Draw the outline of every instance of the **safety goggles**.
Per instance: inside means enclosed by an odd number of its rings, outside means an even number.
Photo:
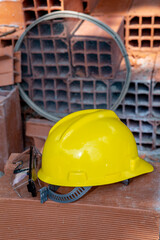
[[[41,158],[42,156],[39,150],[35,147],[31,146],[30,148],[25,151],[16,158],[15,158],[11,164],[16,165],[14,169],[11,177],[11,181],[10,183],[13,189],[17,194],[20,197],[27,197],[31,192],[32,197],[36,197],[38,192],[41,187],[41,184],[39,179],[38,178],[37,173],[41,165]]]

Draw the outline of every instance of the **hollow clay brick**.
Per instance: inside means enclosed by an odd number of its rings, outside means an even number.
[[[148,0],[141,1],[137,0],[134,0],[132,5],[125,20],[126,20],[125,29],[125,37],[126,47],[128,51],[132,53],[136,51],[158,51],[160,48],[160,4],[159,0],[153,0],[152,2]]]
[[[98,239],[102,240],[107,238],[109,240],[143,240],[157,240],[159,237],[159,221],[160,215],[159,208],[160,202],[158,193],[160,185],[159,165],[154,164],[155,168],[154,172],[133,178],[128,186],[126,186],[121,183],[112,184],[104,186],[95,187],[81,199],[74,203],[66,204],[57,203],[49,200],[42,205],[40,202],[39,196],[32,198],[30,194],[26,192],[26,197],[22,198],[18,197],[10,185],[11,173],[13,167],[9,166],[10,171],[0,179],[0,205],[1,219],[0,217],[1,235],[1,239],[40,239],[76,239]],[[9,161],[12,161],[15,156],[12,154]]]
[[[21,122],[21,114],[19,98],[19,93],[17,88],[12,89],[14,90],[9,91],[5,91],[1,90],[0,93],[0,170],[4,171],[3,170],[4,166],[9,156],[12,152],[21,152],[23,149],[22,127]]]
[[[82,71],[83,77],[98,78],[98,77],[111,79],[114,78],[115,74],[118,69],[120,62],[122,58],[122,55],[117,45],[110,35],[106,32],[94,24],[87,21],[84,21],[77,30],[74,34],[71,39],[71,43],[72,63],[74,68],[73,71],[75,76],[81,77],[77,71]],[[107,16],[103,16],[101,17],[97,17],[98,20],[100,20],[110,26],[113,30],[119,34],[123,42],[123,18],[121,17],[111,18],[107,18]]]
[[[83,8],[82,1],[80,0],[73,1],[67,0],[50,0],[46,1],[34,0],[28,1],[30,0],[23,0],[23,9],[25,25],[27,26],[33,22],[33,21],[42,16],[46,14],[50,13],[54,11],[65,10],[70,10],[74,11],[83,12]]]
[[[12,45],[2,48],[0,48],[0,86],[4,86],[11,85],[18,82],[21,82],[21,61],[20,63],[21,57],[20,52],[13,53],[13,49]]]
[[[148,118],[153,117],[152,113],[153,109],[152,102],[151,100],[152,96],[151,92],[152,84],[151,84],[154,66],[154,63],[156,58],[156,54],[140,54],[137,56],[130,56],[130,60],[132,67],[131,82],[129,88],[125,97],[119,106],[116,110],[116,111],[119,116],[128,117],[130,116],[135,117],[144,117],[144,116]],[[119,72],[117,74],[115,79],[111,81],[110,82],[110,108],[117,99],[121,92],[122,88],[124,84],[124,80],[126,75],[126,68],[124,62],[125,61],[122,61]]]

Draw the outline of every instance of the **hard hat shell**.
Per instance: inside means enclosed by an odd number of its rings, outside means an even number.
[[[72,187],[80,187],[101,185],[110,184],[132,178],[139,175],[153,171],[153,166],[139,157],[135,140],[133,135],[127,126],[121,122],[117,115],[112,110],[101,110],[93,109],[91,110],[84,110],[70,114],[62,119],[54,125],[50,131],[44,146],[42,157],[42,166],[38,173],[39,179],[49,184]]]

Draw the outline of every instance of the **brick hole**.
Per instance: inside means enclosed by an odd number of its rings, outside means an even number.
[[[146,87],[146,85],[142,83],[138,83],[138,93],[141,92],[145,93],[149,93],[149,89],[147,85]]]
[[[84,42],[82,41],[77,41],[73,46],[73,50],[75,51],[80,50],[84,50]]]
[[[52,77],[57,76],[57,68],[55,67],[46,67],[47,75],[48,77]]]
[[[67,49],[67,45],[64,41],[60,40],[56,40],[56,48],[57,50],[61,50],[65,49],[66,50]]]
[[[140,144],[142,145],[143,149],[147,150],[151,150],[152,148],[152,144],[144,143]]]
[[[96,104],[99,103],[106,103],[107,101],[107,97],[106,93],[96,93]]]
[[[142,29],[142,36],[151,36],[151,29],[145,28],[146,29]]]
[[[93,81],[87,82],[89,81],[84,81],[83,84],[83,91],[90,92],[94,91],[93,90]]]
[[[80,82],[78,81],[73,81],[70,85],[70,90],[73,91],[80,91]]]
[[[21,65],[22,76],[28,74],[28,67],[27,66]]]
[[[154,116],[159,117],[160,117],[160,107],[153,107],[152,110]]]
[[[44,53],[46,51],[53,51],[54,49],[53,41],[51,40],[42,40],[43,49]]]
[[[141,47],[150,47],[150,40],[142,40],[141,43]]]
[[[85,12],[87,10],[88,6],[88,2],[86,1],[84,1],[82,2],[83,6],[83,12]]]
[[[142,121],[142,126],[141,127],[143,132],[151,132],[152,134],[153,130],[153,127],[150,123]]]
[[[68,53],[59,53],[57,54],[58,64],[68,63],[69,62],[69,58]]]
[[[153,139],[152,138],[152,133],[143,133],[142,131],[142,142],[148,143],[146,142],[151,143],[152,143]]]
[[[124,99],[125,103],[130,104],[135,104],[135,95],[130,93],[127,93],[126,97],[125,95],[125,101]]]
[[[107,87],[105,83],[101,81],[96,81],[96,91],[99,92],[105,92],[107,89]]]
[[[60,80],[56,80],[56,88],[62,90],[67,90],[67,86],[65,82],[64,81],[59,79]]]
[[[49,11],[41,10],[37,12],[39,18],[40,17],[41,17],[49,13],[47,12]]]
[[[86,104],[93,104],[93,94],[91,93],[83,93],[83,102]]]
[[[138,47],[138,40],[130,40],[129,42],[129,46],[130,45],[134,47]]]
[[[42,24],[38,27],[40,27],[40,32],[42,36],[48,36],[49,35],[50,37],[51,33],[51,29],[50,24],[45,23],[47,24],[42,23],[44,24]]]
[[[133,114],[134,116],[135,112],[135,106],[127,105],[125,105],[125,110],[126,114]]]
[[[77,54],[74,54],[74,62],[77,63],[84,63],[84,54],[79,53],[75,53]]]
[[[132,36],[138,36],[139,32],[139,30],[137,29],[129,29],[129,35]]]
[[[33,102],[37,105],[39,105],[37,106],[44,109],[44,105],[43,101],[38,100]]]
[[[50,6],[61,6],[61,0],[50,0]]]
[[[129,122],[129,129],[132,131],[137,132],[135,131],[139,132],[140,131],[139,126],[139,121],[133,120],[130,119]]]
[[[121,119],[122,122],[126,125],[127,125],[127,120],[125,119]]]
[[[76,92],[75,94],[75,92],[71,92],[70,96],[71,102],[80,102],[81,101],[81,97],[80,93]]]
[[[87,54],[87,62],[89,63],[93,63],[97,64],[98,62],[97,54]]]
[[[148,95],[144,94],[138,94],[138,104],[148,104],[149,103],[148,100]]]
[[[52,101],[46,101],[46,107],[47,111],[51,112],[55,112],[56,110],[56,103]]]
[[[54,87],[54,80],[52,79],[44,79],[44,84],[46,89],[53,89]]]
[[[111,87],[111,92],[120,92],[122,90],[122,86],[123,86],[122,82],[116,82],[112,84]]]
[[[12,40],[1,40],[1,44],[3,48],[4,47],[12,45]]]
[[[26,82],[23,78],[22,81],[21,85],[24,91],[28,90],[29,86],[27,82]]]
[[[35,26],[28,32],[28,36],[38,36],[39,34],[38,30],[38,26],[37,25]]]
[[[27,61],[28,57],[26,53],[21,53],[21,63],[23,64],[27,64]]]
[[[156,92],[159,93],[160,91],[160,82],[159,82],[155,84],[153,92],[154,90],[155,94]]]
[[[61,76],[65,76],[69,74],[69,66],[59,66],[60,77]]]
[[[128,92],[135,92],[135,83],[133,83],[131,82],[129,86]],[[122,87],[121,88],[122,90]]]
[[[160,95],[153,95],[153,99],[154,103],[156,103],[160,105]]]
[[[117,115],[118,114],[122,114],[123,110],[122,105],[119,105],[117,109],[116,110]]]
[[[116,93],[112,93],[111,95],[112,99],[111,97],[112,101],[110,102],[114,103],[118,98],[120,94],[120,92],[118,93],[117,91]]]
[[[94,105],[90,104],[85,104],[84,107],[84,109],[93,109],[94,107]]]
[[[110,64],[112,63],[111,60],[111,55],[107,54],[100,54],[100,63],[103,64],[107,64],[105,63]]]
[[[89,50],[97,50],[97,41],[86,41],[86,48],[87,52]]]
[[[34,90],[33,91],[33,99],[35,100],[39,100],[43,99],[43,92],[40,90],[36,90],[38,89]]]
[[[21,43],[21,45],[20,45],[20,51],[23,51],[26,50],[26,47],[24,42]],[[12,40],[10,45],[12,44]],[[5,47],[4,45],[3,47]],[[3,42],[0,42],[3,43]],[[2,40],[1,40],[2,41]]]
[[[103,76],[107,76],[111,74],[112,74],[112,67],[108,66],[103,66],[105,67],[101,67],[101,72]]]
[[[153,47],[160,47],[160,40],[154,40],[153,43]]]
[[[53,31],[54,36],[55,35],[59,35],[63,33],[64,29],[64,25],[61,23],[53,23],[52,27]]]
[[[109,43],[103,42],[99,42],[99,50],[103,52],[103,51],[107,51],[110,52],[111,51],[111,47]]]
[[[73,103],[75,104],[71,104],[71,110],[72,112],[77,111],[82,109],[80,104],[79,104]]]
[[[32,64],[36,65],[43,64],[42,55],[40,54],[32,54]]]
[[[55,99],[55,95],[54,91],[50,90],[46,90],[45,93],[45,95],[46,101],[50,100],[54,100]]]
[[[89,76],[98,76],[99,74],[98,67],[93,66],[89,66],[88,68]]]
[[[44,60],[46,65],[55,65],[56,61],[55,60],[55,55],[51,53],[47,53],[47,55],[45,52],[44,56]]]
[[[132,135],[133,134],[135,139],[138,144],[139,142],[139,133],[137,132],[132,131]]]
[[[154,36],[160,36],[160,29],[159,28],[155,28],[154,31]]]
[[[98,109],[107,109],[107,104],[97,104],[96,107]]]
[[[131,25],[139,24],[139,17],[136,16],[132,18],[129,22],[130,26]]]
[[[23,3],[23,7],[25,8],[29,8],[34,7],[34,1],[32,0],[24,0]]]
[[[47,0],[42,0],[44,1],[40,0],[36,0],[36,3],[37,7],[47,7]]]
[[[33,75],[36,76],[40,77],[44,76],[44,68],[42,67],[35,66],[34,69]]]
[[[41,89],[42,88],[42,84],[41,79],[37,79],[33,80],[33,88],[40,88]]]
[[[142,17],[142,24],[151,24],[151,17]]]
[[[155,17],[154,20],[154,24],[160,24],[160,17]]]
[[[31,45],[30,43],[31,48],[31,52],[34,51],[42,52],[41,51],[40,40],[36,39],[32,40],[31,41]]]
[[[57,93],[57,97],[58,101],[61,100],[67,100],[67,92],[63,90],[58,90]]]
[[[156,134],[156,145],[160,145],[160,134]]]
[[[26,11],[24,12],[25,20],[26,22],[31,21],[32,21],[36,20],[36,16],[34,11]]]
[[[73,75],[79,77],[85,77],[86,73],[85,71],[85,67],[83,66],[77,66],[73,68]]]
[[[147,106],[138,106],[138,114],[141,116],[143,116],[149,113],[149,107]]]
[[[160,133],[160,125],[158,125],[156,131],[159,135]]]

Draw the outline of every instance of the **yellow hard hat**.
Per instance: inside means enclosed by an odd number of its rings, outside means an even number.
[[[93,109],[91,110],[84,110],[73,113],[65,117],[55,124],[50,131],[44,146],[42,157],[42,166],[38,173],[39,179],[49,184],[61,186],[76,187],[83,187],[110,184],[132,178],[139,175],[153,171],[153,166],[139,157],[135,140],[133,135],[127,126],[121,122],[117,115],[112,110],[103,110]]]

